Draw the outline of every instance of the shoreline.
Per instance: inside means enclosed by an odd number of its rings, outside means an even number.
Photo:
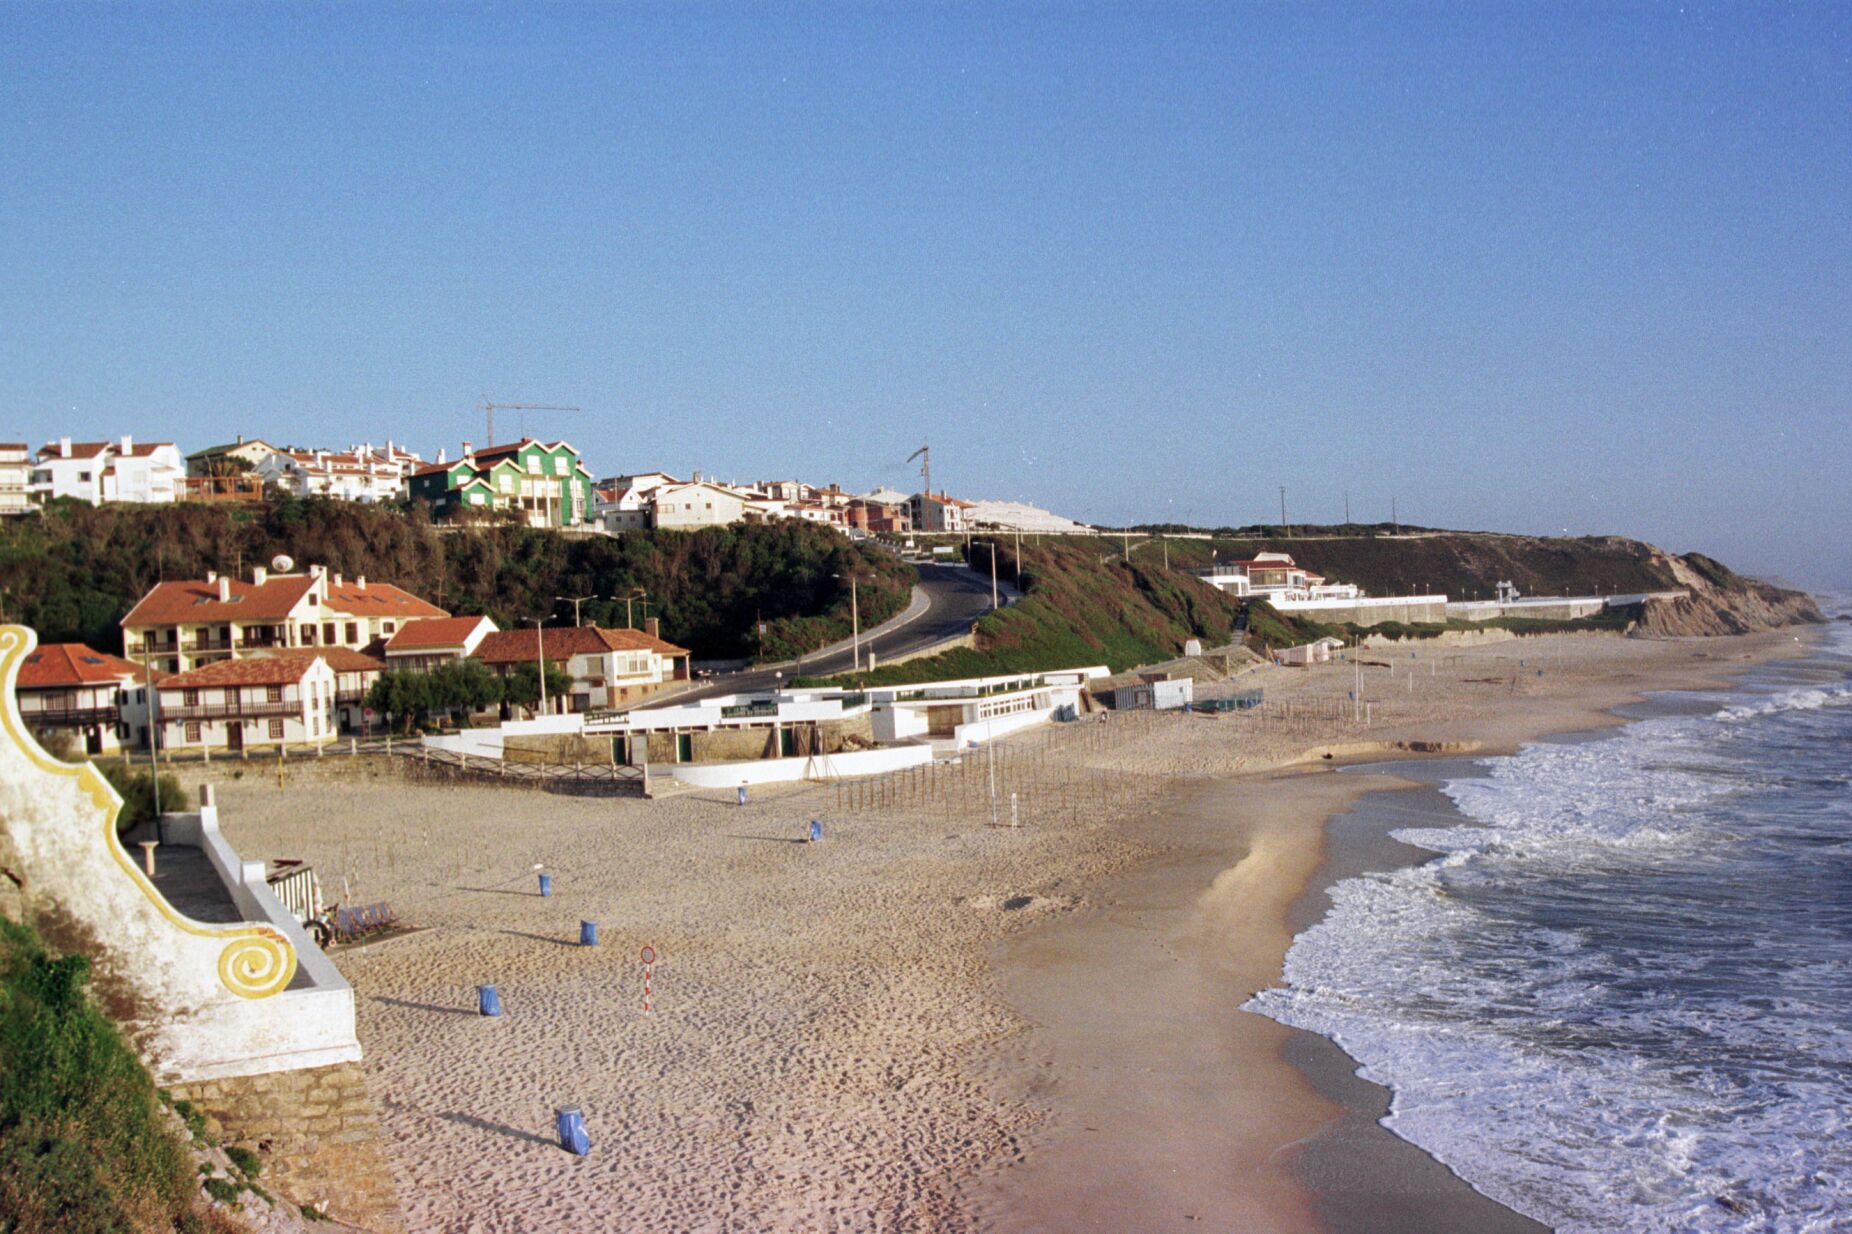
[[[1023,732],[974,757],[878,782],[879,792],[838,795],[827,783],[770,787],[740,808],[727,793],[693,791],[662,802],[564,797],[498,786],[422,784],[369,760],[293,766],[286,781],[214,765],[226,836],[250,858],[305,858],[345,900],[388,900],[418,931],[334,957],[354,988],[366,1076],[413,1234],[548,1234],[602,1227],[683,1232],[1088,1229],[1046,1221],[1053,1202],[1102,1170],[1081,1148],[1114,1135],[1126,1148],[1119,1168],[1115,1230],[1179,1227],[1311,1231],[1321,1224],[1290,1151],[1343,1112],[1286,1058],[1292,1030],[1238,1009],[1252,989],[1275,982],[1295,928],[1291,907],[1324,868],[1326,819],[1376,780],[1330,769],[1430,750],[1482,756],[1528,736],[1542,714],[1590,728],[1587,711],[1782,652],[1792,635],[1659,643],[1584,634],[1443,649],[1370,650],[1364,681],[1376,723],[1359,724],[1346,703],[1353,665],[1257,669],[1238,686],[1264,685],[1269,707],[1215,718],[1136,712]],[[567,1100],[582,1106],[593,1149],[580,1159],[553,1145],[552,1107]],[[1121,1034],[1097,1073],[1075,1068],[1073,1034]],[[987,795],[993,775],[1001,798],[1019,797],[1022,827],[992,827]],[[474,1015],[473,986],[496,980],[506,1013],[493,1022]],[[642,1009],[642,945],[655,948],[653,1013]],[[1058,1000],[1038,1013],[1022,1006],[1024,973]],[[580,920],[600,922],[602,946],[577,947]],[[542,861],[555,880],[551,899],[535,893],[533,869]],[[826,820],[824,843],[801,842],[809,818]],[[1099,1117],[1080,1115],[1090,1075]]]
[[[1730,662],[1707,654],[1702,668],[1675,660],[1619,681],[1589,681],[1540,705],[1385,729],[1372,742],[1311,746],[1304,761],[1186,787],[1163,811],[1157,837],[1166,853],[1112,877],[1099,896],[1104,906],[998,943],[992,955],[1011,1006],[1037,1026],[1010,1061],[1040,1071],[1050,1118],[1023,1160],[981,1183],[978,1210],[996,1231],[1164,1229],[1196,1224],[1263,1232],[1321,1230],[1331,1234],[1536,1234],[1549,1228],[1482,1195],[1441,1162],[1381,1125],[1391,1092],[1356,1075],[1357,1063],[1330,1040],[1238,1009],[1259,989],[1277,984],[1291,941],[1324,916],[1329,888],[1343,878],[1430,860],[1434,854],[1390,839],[1379,813],[1393,793],[1439,793],[1426,776],[1408,778],[1408,765],[1505,756],[1540,738],[1603,731],[1632,721],[1618,712],[1658,692],[1720,688],[1793,647],[1792,631],[1729,638]],[[1170,950],[1175,977],[1160,979],[1161,995],[1195,1014],[1185,1023],[1136,1012],[1077,1017],[1075,1004],[1149,966],[1160,950]],[[1074,972],[1073,953],[1096,957],[1091,985]],[[1174,1068],[1165,1077],[1138,1060],[1155,1052]],[[1108,1136],[1102,1125],[1115,1112],[1126,1134]],[[1227,1028],[1202,1030],[1224,1011]],[[1346,817],[1361,820],[1349,833],[1336,824]],[[1240,815],[1218,827],[1210,814]],[[1109,946],[1124,956],[1097,963]]]

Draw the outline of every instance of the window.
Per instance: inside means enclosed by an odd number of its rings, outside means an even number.
[[[505,472],[499,476],[499,486],[502,492],[507,493],[513,491],[513,476]]]
[[[563,476],[569,474],[569,460],[565,456],[561,456],[554,459],[555,469],[555,474]]]
[[[266,687],[267,697],[267,701],[272,702],[281,702],[283,697],[283,687],[279,684],[271,684]]]
[[[270,738],[275,739],[281,739],[284,735],[284,721],[280,718],[271,718],[268,723],[268,733]]]
[[[389,635],[393,633],[395,628],[395,622],[391,621],[386,621],[382,623],[382,629],[384,633]]]
[[[356,644],[360,641],[359,636],[359,627],[357,622],[348,622],[345,627],[346,631],[346,641],[351,644]]]
[[[201,725],[197,722],[186,722],[185,727],[185,740],[190,743],[197,743],[201,741]]]
[[[541,464],[541,460],[539,457],[530,455],[526,460],[526,468],[529,473],[534,474],[540,474],[542,469]]]
[[[470,504],[481,506],[484,501],[483,495],[479,492],[472,492],[469,496],[469,500]]]
[[[334,644],[337,642],[336,631],[336,624],[332,622],[325,622],[322,627],[322,639],[325,644]]]
[[[199,691],[196,689],[187,689],[183,691],[183,705],[187,707],[194,707],[199,705]]]

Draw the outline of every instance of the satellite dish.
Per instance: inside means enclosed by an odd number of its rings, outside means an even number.
[[[279,554],[271,560],[271,568],[278,573],[288,573],[295,564],[293,558],[286,554]]]

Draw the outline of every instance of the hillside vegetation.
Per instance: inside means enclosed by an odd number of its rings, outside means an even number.
[[[1165,570],[1158,559],[1135,553],[1129,563],[1113,552],[1113,541],[1089,537],[1050,537],[1022,541],[1020,585],[1025,594],[1018,603],[982,618],[977,627],[977,649],[956,649],[941,655],[833,680],[883,684],[1105,664],[1113,671],[1175,657],[1191,637],[1212,645],[1229,642],[1241,604],[1179,569]],[[1006,579],[1016,577],[1017,562],[1012,538],[997,539],[999,574]],[[976,559],[988,566],[985,550],[976,552]]]
[[[833,681],[886,684],[1104,664],[1115,672],[1176,657],[1189,637],[1210,646],[1228,642],[1241,602],[1210,588],[1187,570],[1275,550],[1334,581],[1355,582],[1371,594],[1442,593],[1458,598],[1491,596],[1498,581],[1512,581],[1525,595],[1619,594],[1690,589],[1691,599],[1646,604],[1569,622],[1504,617],[1491,622],[1372,627],[1367,631],[1399,638],[1429,638],[1454,630],[1503,628],[1519,634],[1584,631],[1702,634],[1737,633],[1823,619],[1809,597],[1740,576],[1699,553],[1676,558],[1648,544],[1616,537],[1562,539],[1437,531],[1392,536],[1387,527],[1305,537],[1134,538],[1128,561],[1119,539],[1108,537],[1034,537],[1021,541],[1023,600],[977,624],[977,646]],[[1258,650],[1366,631],[1284,615],[1257,601],[1251,608],[1246,641]],[[1015,537],[997,536],[999,569],[1007,579],[1015,565]],[[982,548],[973,559],[988,565]]]
[[[104,651],[121,651],[119,619],[159,579],[202,578],[208,569],[244,577],[279,553],[345,573],[394,583],[455,613],[490,615],[503,629],[539,615],[570,623],[572,610],[554,597],[597,596],[582,606],[585,621],[611,626],[625,625],[626,605],[609,597],[647,590],[649,615],[661,618],[663,636],[705,658],[787,658],[849,635],[848,573],[862,574],[859,600],[864,624],[875,625],[906,606],[915,574],[889,554],[856,546],[832,530],[794,520],[683,532],[631,532],[619,537],[573,536],[509,524],[454,528],[433,526],[423,512],[310,498],[254,506],[50,504],[41,516],[0,522],[0,600],[6,619],[33,626],[43,642],[80,641]]]

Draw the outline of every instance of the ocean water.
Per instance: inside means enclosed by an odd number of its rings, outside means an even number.
[[[1437,853],[1426,865],[1346,880],[1332,889],[1332,910],[1289,951],[1285,987],[1262,994],[1248,1008],[1333,1039],[1393,1095],[1387,1127],[1436,1156],[1483,1193],[1562,1231],[1819,1234],[1852,1229],[1852,625],[1837,622],[1818,651],[1800,663],[1769,668],[1729,694],[1676,696],[1677,706],[1589,741],[1537,743],[1441,787],[1470,823],[1399,831],[1395,837]]]

